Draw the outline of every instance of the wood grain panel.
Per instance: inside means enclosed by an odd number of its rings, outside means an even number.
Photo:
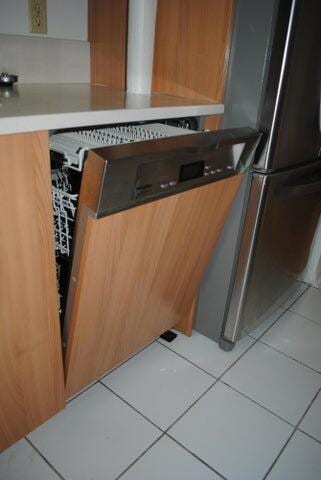
[[[73,266],[72,276],[74,284],[66,321],[69,325],[66,359],[67,397],[73,395],[136,352],[188,316],[202,275],[225,220],[231,204],[241,182],[241,176],[201,187],[124,211],[96,220],[87,215],[86,222],[82,221],[81,234],[77,233],[77,241],[82,248]]]
[[[4,449],[38,426],[64,407],[64,387],[60,330],[58,314],[51,198],[48,132],[37,133],[0,136],[0,215],[1,223],[0,246],[0,263],[1,267],[0,288],[0,450]]]
[[[97,83],[123,89],[126,89],[126,53],[127,31],[127,0],[89,0],[88,5],[88,14],[89,18],[88,25],[90,46],[91,66],[91,83]]]
[[[191,336],[193,331],[194,319],[196,311],[196,301],[197,303],[196,297],[194,297],[189,311],[188,312],[188,313],[179,323],[175,325],[175,329],[183,333],[188,336]]]
[[[156,93],[164,93],[200,99],[223,102],[227,65],[230,47],[230,40],[232,25],[234,0],[158,0],[155,41],[152,90]],[[218,129],[218,115],[205,126],[211,129]]]
[[[205,117],[204,128],[211,130],[217,130],[220,128],[221,116],[222,115],[213,115]]]

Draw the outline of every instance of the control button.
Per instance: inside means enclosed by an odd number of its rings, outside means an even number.
[[[175,181],[170,181],[169,184],[169,186],[173,187],[174,186],[178,183]]]
[[[232,170],[233,168],[233,166],[229,165],[227,167],[228,170]]]
[[[219,169],[216,169],[216,173],[221,173],[223,170],[221,168],[217,168]]]
[[[211,167],[208,165],[207,164],[204,168],[204,170],[209,170]]]
[[[161,183],[160,186],[162,189],[166,188],[170,185],[167,183]]]
[[[215,174],[217,172],[215,170],[211,170],[210,173],[211,174]]]
[[[210,174],[210,172],[206,171],[208,172],[204,172],[205,177],[206,176],[209,176]]]

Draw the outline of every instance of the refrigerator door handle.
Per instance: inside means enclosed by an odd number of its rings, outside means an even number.
[[[308,183],[304,183],[293,185],[284,185],[278,188],[277,188],[275,192],[276,196],[285,198],[309,195],[316,193],[321,192],[321,179],[313,182]]]

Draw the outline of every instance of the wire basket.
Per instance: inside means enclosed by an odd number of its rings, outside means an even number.
[[[56,133],[51,135],[50,140],[50,148],[54,151],[63,154],[64,158],[64,166],[81,173],[87,150],[94,148],[117,145],[127,143],[164,138],[168,136],[186,133],[181,129],[159,124],[151,124],[149,125],[127,125],[104,128],[81,129],[71,132]]]
[[[78,196],[77,194],[70,194],[62,191],[52,186],[52,191],[54,214],[54,221],[55,241],[56,249],[62,254],[69,256],[71,248],[73,224],[75,220],[75,216]]]
[[[70,255],[72,244],[72,236],[77,208],[78,194],[74,194],[70,192],[71,188],[68,177],[68,173],[62,169],[60,170],[54,170],[52,173],[52,197],[54,216],[55,247],[57,252],[68,257]]]

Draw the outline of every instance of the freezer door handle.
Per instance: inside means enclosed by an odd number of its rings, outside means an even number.
[[[321,181],[319,178],[317,181],[306,183],[301,183],[293,185],[283,185],[277,188],[275,192],[276,196],[285,198],[292,197],[303,196],[321,192]]]

